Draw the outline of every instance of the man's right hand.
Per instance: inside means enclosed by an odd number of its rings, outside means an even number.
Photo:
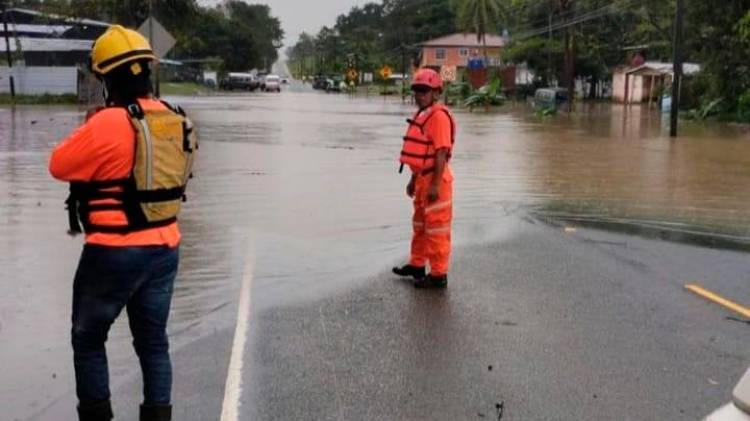
[[[415,189],[415,184],[413,180],[409,182],[406,188],[406,192],[408,197],[412,198],[414,197]]]

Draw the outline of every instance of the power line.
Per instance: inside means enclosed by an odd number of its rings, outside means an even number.
[[[534,37],[545,33],[552,32],[592,20],[600,18],[616,12],[616,6],[631,6],[641,0],[625,0],[620,4],[621,0],[616,0],[611,3],[593,11],[587,12],[570,19],[559,19],[556,23],[526,30],[515,30],[520,34],[510,36],[514,40],[522,40]]]

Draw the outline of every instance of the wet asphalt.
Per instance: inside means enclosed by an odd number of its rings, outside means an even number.
[[[301,304],[259,309],[258,303],[268,298],[255,290],[244,358],[239,420],[697,420],[730,399],[731,390],[748,363],[750,325],[731,319],[732,314],[683,290],[684,283],[692,280],[726,296],[749,296],[747,254],[585,229],[568,232],[561,226],[537,220],[508,218],[506,236],[501,241],[456,248],[449,289],[436,291],[415,290],[409,282],[385,272],[353,282],[349,290]],[[175,420],[219,420],[234,329],[221,329],[174,351],[175,381]],[[117,419],[134,419],[140,392],[139,374],[135,370],[115,388]],[[69,407],[62,402],[40,419],[64,419]]]
[[[679,235],[666,240],[591,228],[586,224],[535,212],[535,206],[515,204],[516,192],[543,187],[565,196],[588,182],[584,173],[579,181],[554,185],[557,175],[569,173],[576,156],[561,158],[557,151],[503,164],[508,177],[492,179],[493,161],[483,162],[493,131],[489,118],[478,116],[470,129],[489,137],[465,146],[457,166],[459,188],[453,266],[447,291],[420,291],[389,273],[390,267],[404,261],[408,244],[408,208],[400,178],[383,176],[393,168],[389,139],[401,130],[403,109],[376,101],[360,104],[309,96],[314,101],[348,107],[353,119],[347,130],[316,115],[304,120],[302,109],[283,111],[273,103],[254,99],[252,130],[233,122],[248,112],[229,102],[192,104],[208,138],[183,222],[183,259],[170,330],[173,345],[175,421],[219,421],[227,392],[238,392],[238,420],[697,420],[730,399],[731,388],[750,363],[750,326],[726,310],[684,291],[685,283],[697,283],[739,303],[750,304],[750,269],[745,241],[728,245]],[[79,245],[59,235],[59,207],[65,188],[47,181],[42,162],[55,137],[44,138],[40,127],[27,135],[43,139],[38,151],[18,153],[11,147],[10,159],[23,163],[7,182],[12,204],[37,203],[36,190],[13,191],[16,180],[31,177],[43,195],[37,207],[2,226],[19,257],[10,266],[23,289],[9,290],[22,298],[32,279],[48,289],[49,300],[34,294],[38,306],[13,300],[23,311],[15,317],[46,328],[37,340],[22,337],[11,316],[13,345],[0,353],[15,381],[5,378],[0,384],[22,400],[0,404],[27,415],[11,420],[74,420],[74,388],[67,341],[68,283]],[[117,420],[135,420],[140,399],[140,375],[122,319],[111,336],[113,398]],[[669,205],[628,192],[615,197],[639,210],[649,203],[675,213],[674,220],[693,219],[705,209],[685,205],[701,200],[664,175],[662,184],[675,192]],[[736,223],[747,209],[737,189],[725,202],[710,205],[732,211],[712,213],[712,217],[743,234],[748,225]],[[245,346],[234,347],[241,284],[252,280]],[[225,390],[233,353],[242,361],[240,390]],[[529,128],[503,116],[502,135],[537,136]],[[42,248],[50,258],[36,267],[32,237],[51,238]],[[675,167],[682,172],[699,153],[678,152]],[[496,156],[527,157],[526,153],[513,144]],[[649,150],[644,160],[662,165],[661,151]],[[608,202],[603,198],[573,197],[571,204]],[[352,135],[376,139],[374,146],[359,142],[351,148]],[[300,121],[292,128],[274,121],[287,119],[286,111]],[[623,162],[622,175],[604,186],[618,185],[627,176]],[[70,121],[54,135],[58,138],[74,125]],[[474,158],[481,163],[472,173],[467,162]],[[513,174],[533,173],[524,183]],[[558,144],[541,137],[544,148]],[[540,178],[550,168],[549,180]],[[626,152],[647,150],[625,147]]]
[[[729,399],[730,390],[748,363],[750,325],[725,319],[730,314],[683,291],[685,280],[701,281],[708,287],[736,297],[749,297],[747,255],[587,230],[569,234],[557,227],[531,221],[510,221],[512,234],[502,241],[457,249],[449,288],[444,291],[418,291],[386,272],[369,278],[352,291],[303,305],[269,310],[254,315],[252,345],[249,349],[242,414],[243,420],[457,420],[480,419],[537,420],[671,420],[698,419]]]

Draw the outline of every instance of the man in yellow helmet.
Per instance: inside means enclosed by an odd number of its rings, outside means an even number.
[[[147,40],[135,31],[116,25],[109,28],[94,44],[91,56],[91,69],[105,84],[107,107],[87,117],[87,121],[53,150],[50,162],[50,173],[56,178],[70,183],[71,195],[67,201],[71,233],[85,232],[86,239],[73,285],[72,336],[79,420],[84,421],[106,421],[112,419],[107,361],[105,345],[110,327],[123,309],[127,310],[134,346],[142,368],[144,400],[140,410],[140,421],[169,421],[171,417],[171,399],[172,373],[166,328],[178,263],[179,229],[176,222],[192,163],[192,155],[197,146],[191,123],[180,109],[159,101],[152,96],[151,64],[156,59]]]

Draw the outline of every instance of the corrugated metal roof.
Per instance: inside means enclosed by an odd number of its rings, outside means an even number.
[[[461,33],[457,33],[427,41],[422,44],[423,46],[438,47],[457,47],[478,48],[483,47],[484,43],[480,41],[477,41],[477,34],[473,33],[469,33],[465,34]],[[506,46],[506,40],[502,36],[493,34],[488,34],[485,36],[486,40],[486,46],[495,48]]]
[[[9,8],[8,11],[27,14],[35,16],[45,17],[55,19],[59,19],[69,23],[76,23],[86,25],[108,27],[112,25],[109,23],[95,20],[87,19],[81,19],[58,15],[45,13],[34,10],[29,9],[17,8]]]
[[[21,51],[33,52],[56,52],[79,51],[90,51],[93,45],[93,40],[87,40],[64,39],[52,38],[40,38],[19,37],[10,40],[10,47],[11,51],[16,51],[17,44],[16,39],[20,42]]]
[[[72,28],[72,26],[62,25],[45,25],[23,24],[16,24],[10,23],[8,26],[8,30],[11,35],[15,33],[26,33],[54,35],[60,35]],[[0,34],[4,34],[4,30],[0,26]]]
[[[663,74],[673,74],[674,67],[673,63],[659,62],[646,62],[642,65],[634,68],[627,69],[626,73],[634,73],[651,72]],[[691,75],[701,72],[701,65],[693,63],[683,63],[683,73],[686,75]]]

